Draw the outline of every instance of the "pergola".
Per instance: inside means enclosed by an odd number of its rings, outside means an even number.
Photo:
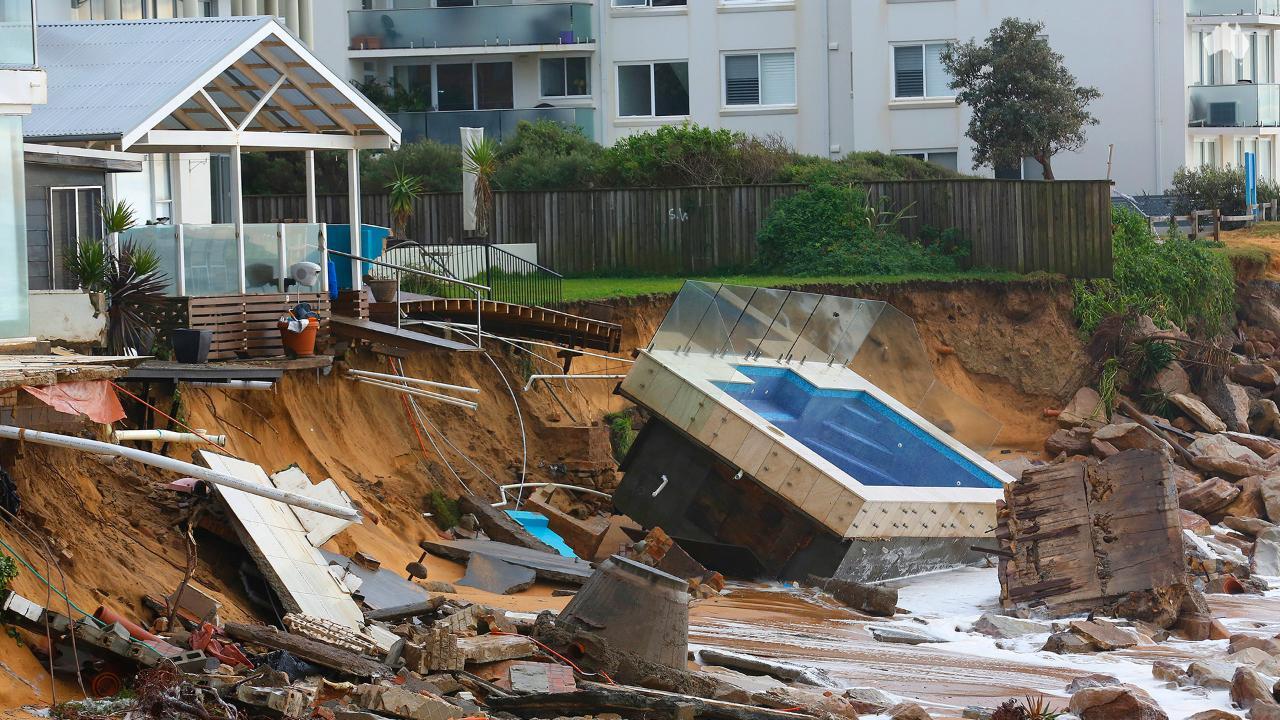
[[[401,130],[381,110],[320,61],[274,17],[227,17],[40,25],[37,32],[42,64],[49,78],[49,102],[24,120],[24,136],[31,142],[143,153],[217,152],[230,154],[233,219],[240,257],[244,257],[241,153],[247,150],[304,151],[308,222],[316,222],[314,150],[342,150],[347,152],[349,205],[353,239],[357,238],[360,213],[359,150],[397,147]],[[359,288],[360,273],[353,269],[354,281]]]

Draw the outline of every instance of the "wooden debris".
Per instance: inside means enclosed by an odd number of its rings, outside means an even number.
[[[436,541],[427,540],[420,543],[421,548],[432,554],[465,563],[473,552],[481,552],[513,564],[533,569],[537,577],[542,580],[580,586],[592,575],[593,569],[590,563],[577,559],[530,550],[525,548],[492,541],[478,540]]]
[[[492,709],[511,713],[526,718],[596,715],[607,712],[621,713],[628,716],[639,713],[648,716],[697,717],[716,718],[722,720],[801,720],[815,716],[800,713],[764,708],[673,693],[660,692],[622,685],[603,685],[595,683],[581,683],[584,689],[571,693],[548,693],[511,697],[490,697],[488,703]]]
[[[311,639],[281,631],[273,627],[228,621],[225,626],[225,632],[234,639],[275,649],[284,650],[306,661],[360,678],[390,676],[395,673],[385,665],[369,658]]]
[[[1063,463],[1027,470],[1020,481],[1005,487],[1005,505],[1000,508],[997,534],[1002,550],[1011,555],[1000,559],[1001,602],[1008,610],[1041,604],[1060,614],[1094,609],[1130,594],[1179,586],[1184,582],[1182,535],[1177,493],[1170,460],[1160,451],[1129,449],[1101,462],[1092,460]]]

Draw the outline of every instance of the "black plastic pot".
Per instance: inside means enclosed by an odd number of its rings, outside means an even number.
[[[190,364],[202,364],[207,362],[212,340],[212,332],[207,330],[185,329],[174,329],[171,335],[171,340],[176,362]]]

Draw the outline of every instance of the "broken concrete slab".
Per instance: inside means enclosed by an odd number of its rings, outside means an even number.
[[[536,580],[536,573],[532,569],[510,563],[483,553],[472,553],[468,561],[466,573],[463,578],[458,580],[456,584],[475,588],[488,592],[502,595],[518,593],[530,588]]]
[[[479,636],[458,638],[457,645],[467,663],[486,663],[525,658],[532,656],[538,651],[534,642],[525,636],[488,634]]]
[[[1274,527],[1263,531],[1257,535],[1252,556],[1250,560],[1250,569],[1253,574],[1269,577],[1275,577],[1280,576],[1280,527]]]
[[[803,667],[757,657],[740,653],[723,651],[710,648],[705,648],[698,651],[697,656],[699,662],[705,665],[713,665],[743,671],[755,675],[765,675],[782,680],[817,686],[823,684],[820,674]]]
[[[867,629],[876,641],[894,644],[916,645],[930,643],[946,642],[946,639],[933,634],[923,629],[910,628],[902,625],[868,625]]]
[[[982,634],[997,638],[1007,639],[1034,634],[1048,633],[1052,631],[1052,625],[1048,623],[1025,619],[993,613],[985,613],[974,623],[974,630]]]
[[[313,483],[307,475],[295,464],[270,476],[272,483],[279,489],[337,505],[352,506],[351,500],[330,477],[319,483]],[[319,547],[354,523],[348,521],[297,507],[290,508],[305,529],[308,541],[315,547]]]
[[[382,713],[406,720],[450,720],[467,716],[467,711],[440,698],[411,691],[402,687],[382,685],[365,684],[357,687],[353,697],[359,706],[373,712]]]
[[[523,661],[513,661],[509,668],[509,680],[511,689],[518,693],[567,693],[577,691],[577,686],[572,669],[566,666],[550,663]]]
[[[558,554],[556,550],[537,538],[505,512],[490,505],[487,501],[463,494],[458,500],[461,511],[475,516],[479,526],[490,539],[497,542],[529,549],[545,553]]]
[[[557,554],[543,552],[489,540],[426,540],[420,543],[422,549],[432,554],[465,563],[473,552],[479,552],[512,564],[532,569],[539,579],[574,585],[582,585],[594,572],[593,565],[580,559],[563,557]]]
[[[402,575],[380,567],[371,569],[342,554],[320,549],[321,554],[331,563],[341,567],[360,581],[358,591],[365,605],[374,610],[403,606],[424,602],[430,599],[429,593],[421,586],[405,579]]]

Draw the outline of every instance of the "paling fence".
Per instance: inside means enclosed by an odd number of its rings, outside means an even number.
[[[749,266],[756,257],[756,238],[774,202],[804,189],[799,185],[735,186],[496,192],[488,234],[475,238],[463,231],[460,193],[429,194],[420,198],[408,231],[409,238],[422,245],[481,244],[536,244],[538,263],[566,275],[632,273],[659,274],[693,274]],[[1084,278],[1112,275],[1111,184],[1107,181],[1018,181],[963,179],[878,182],[863,185],[871,204],[899,216],[899,229],[908,236],[930,242],[949,229],[970,247],[971,266],[1025,273],[1043,271]],[[246,222],[275,222],[305,217],[305,197],[282,195],[245,197]],[[390,226],[390,213],[386,194],[362,195],[362,223]],[[317,200],[319,222],[348,223],[346,195],[322,195]]]

